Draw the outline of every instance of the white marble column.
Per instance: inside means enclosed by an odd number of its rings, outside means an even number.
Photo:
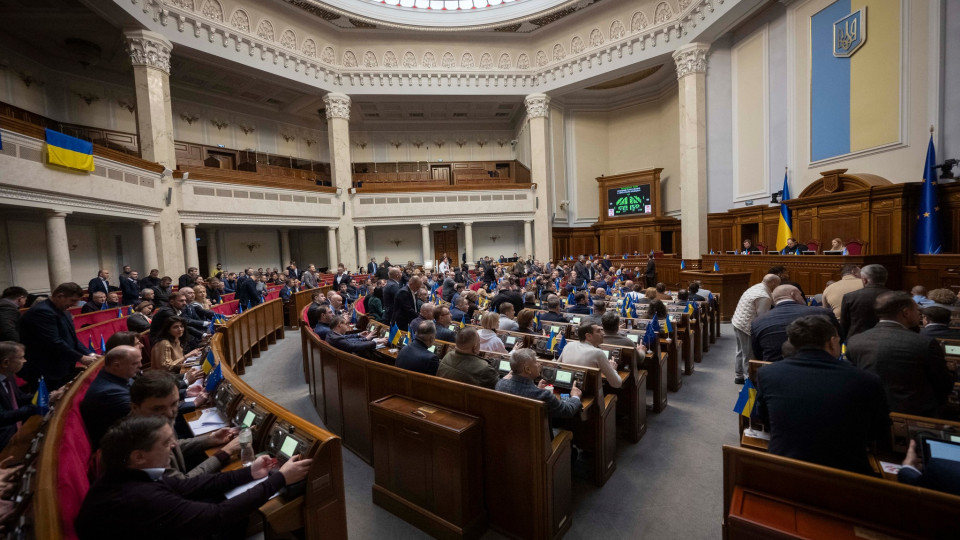
[[[473,239],[472,222],[464,222],[465,251],[467,260],[468,268],[473,267],[475,262],[473,251]]]
[[[98,260],[99,268],[107,270],[113,276],[118,280],[122,269],[116,266],[117,261],[115,244],[110,233],[110,224],[106,222],[97,222]]]
[[[199,256],[198,251],[196,230],[197,224],[189,223],[183,223],[183,244],[185,263],[185,269],[194,267],[199,268]]]
[[[527,256],[533,253],[532,240],[532,224],[533,220],[524,220],[524,251],[521,255],[521,258],[526,259]]]
[[[216,274],[216,265],[220,262],[219,258],[217,240],[217,229],[210,228],[206,230],[207,241],[206,250],[207,254],[208,270],[211,277]]]
[[[536,258],[542,261],[550,260],[552,245],[552,227],[549,214],[549,187],[552,182],[551,175],[549,108],[550,97],[545,94],[539,93],[526,96],[524,100],[527,112],[531,142],[531,180],[535,185],[536,207],[533,226],[533,243],[532,250]]]
[[[366,266],[369,261],[369,258],[367,248],[367,243],[365,226],[358,226],[356,227],[357,231],[358,257],[358,265],[362,272],[366,271]]]
[[[349,191],[352,185],[351,160],[349,126],[351,99],[345,94],[332,92],[323,96],[328,127],[329,150],[332,184],[338,190],[337,203],[342,210],[339,225],[340,231],[353,231],[352,214],[352,198]],[[346,268],[354,268],[358,266],[356,245],[353,234],[339,234],[340,262],[343,262]]]
[[[141,277],[146,277],[152,269],[159,269],[158,263],[155,226],[157,222],[151,221],[146,221],[141,224],[142,228],[142,241],[143,263],[144,267],[139,272]]]
[[[59,285],[63,283],[72,281],[69,241],[66,229],[65,219],[69,212],[62,212],[52,211],[44,214],[45,222],[48,271],[51,291]]]
[[[170,170],[176,169],[176,157],[173,140],[173,119],[169,83],[171,43],[160,34],[144,30],[132,30],[124,33],[134,75],[138,137],[142,158],[160,164]],[[159,259],[158,267],[163,275],[179,275],[185,268],[183,244],[179,214],[182,181],[174,180],[170,174],[163,175],[155,187],[157,199],[166,201],[169,190],[169,203],[165,202],[161,209],[159,225],[155,238]]]
[[[422,251],[424,268],[426,269],[428,261],[432,264],[433,256],[431,249],[430,232],[429,223],[421,224],[422,240]]]
[[[334,273],[336,270],[338,262],[337,239],[337,227],[328,227],[328,272]]]
[[[707,222],[707,199],[705,81],[709,44],[691,43],[676,50],[673,55],[676,65],[679,87],[680,180],[681,200],[681,252],[684,259],[699,259],[707,250],[708,233]]]
[[[280,232],[281,262],[279,268],[283,270],[290,265],[291,255],[289,229],[282,228],[278,231]]]

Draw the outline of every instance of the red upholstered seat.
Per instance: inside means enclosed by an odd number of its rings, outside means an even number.
[[[815,241],[810,241],[806,242],[807,249],[810,251],[819,252],[820,248],[820,246],[819,242],[814,240]]]
[[[855,239],[847,242],[845,246],[848,255],[862,255],[864,250],[865,243],[861,240]]]
[[[470,285],[470,290],[475,291],[479,290],[482,286],[482,282],[476,282]]]
[[[91,447],[80,412],[80,404],[96,374],[92,373],[81,382],[83,386],[78,390],[67,414],[57,455],[57,494],[61,515],[61,526],[66,540],[78,538],[74,529],[74,521],[78,514],[84,498],[90,486],[88,474],[91,457]]]

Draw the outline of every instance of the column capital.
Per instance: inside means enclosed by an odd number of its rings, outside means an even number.
[[[461,222],[464,226],[469,227],[471,227],[472,226],[474,222],[472,221],[463,221]]]
[[[710,45],[702,43],[691,43],[679,48],[672,54],[676,65],[677,77],[679,79],[689,74],[698,73],[705,73],[707,69],[707,57]]]
[[[428,230],[431,224],[429,223],[421,223],[421,228],[424,230]]]
[[[183,228],[194,229],[196,229],[198,225],[197,223],[183,223],[181,224]]]
[[[323,96],[323,101],[326,107],[325,114],[327,119],[337,118],[341,118],[346,120],[350,120],[350,114],[351,98],[346,94],[335,92],[330,92]]]
[[[362,224],[358,224],[354,226],[356,229],[361,231],[365,230],[366,226],[367,225]]]
[[[328,231],[332,232],[336,232],[338,228],[338,226],[327,226]]]
[[[526,108],[528,118],[536,118],[547,117],[549,113],[549,106],[550,98],[548,95],[541,93],[527,95],[524,99],[524,104]]]
[[[172,43],[159,33],[143,30],[132,30],[124,33],[127,51],[130,56],[131,64],[135,67],[148,67],[158,69],[169,75],[170,71],[170,55],[173,47]]]
[[[73,212],[65,211],[50,210],[42,213],[44,218],[50,218],[65,219],[66,216]]]
[[[532,224],[534,220],[534,219],[530,218],[532,219],[523,219],[524,223],[528,224]]]
[[[158,222],[150,220],[145,220],[147,221],[142,221],[141,224],[144,227],[155,227]]]

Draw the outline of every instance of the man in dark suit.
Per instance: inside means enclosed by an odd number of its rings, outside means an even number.
[[[378,273],[379,266],[376,262],[376,258],[372,257],[367,265],[367,273],[372,276],[374,276]]]
[[[340,263],[337,268],[337,272],[334,277],[333,286],[334,290],[339,290],[341,284],[350,284],[350,275],[345,269],[344,265]]]
[[[144,277],[140,280],[140,289],[142,290],[148,288],[154,288],[159,286],[161,280],[158,269],[151,269],[148,275]]]
[[[859,370],[837,359],[841,353],[840,339],[833,324],[823,315],[808,315],[795,320],[786,328],[790,344],[798,351],[794,355],[758,370],[758,392],[756,398],[760,419],[770,430],[769,453],[864,474],[872,474],[867,455],[868,444],[888,439],[890,419],[882,384],[876,375]]]
[[[384,257],[383,263],[379,265],[377,269],[376,276],[379,279],[389,279],[389,270],[391,266],[389,262],[389,257]]]
[[[396,296],[400,289],[400,284],[401,270],[397,267],[393,267],[388,270],[389,279],[383,290],[383,300],[384,320],[390,325],[393,320],[393,312]]]
[[[930,457],[924,466],[916,451],[916,440],[911,440],[906,457],[898,474],[898,482],[957,495],[960,495],[960,463],[948,459]]]
[[[236,297],[244,310],[258,305],[262,302],[262,298],[257,289],[257,283],[260,277],[260,273],[253,271],[253,277],[248,276],[239,283]]]
[[[841,306],[841,326],[844,334],[848,340],[854,336],[875,326],[878,320],[875,310],[875,304],[878,297],[882,294],[889,291],[885,286],[887,278],[887,271],[882,265],[872,264],[863,267],[860,272],[864,287],[858,290],[849,292],[843,295]]]
[[[357,333],[349,334],[350,326],[345,317],[341,316],[335,316],[330,323],[330,330],[326,336],[326,341],[332,346],[343,351],[368,358],[371,358],[371,353],[376,349],[377,345],[386,343],[386,338],[377,338],[373,339],[370,332]]]
[[[153,313],[150,330],[150,336],[151,342],[155,342],[159,333],[167,319],[172,316],[177,316],[183,318],[186,330],[190,337],[187,350],[194,348],[193,344],[201,338],[207,326],[203,321],[189,318],[185,316],[183,310],[186,305],[186,298],[183,291],[177,291],[170,296],[168,305],[158,309]]]
[[[572,314],[589,315],[591,311],[588,305],[588,294],[582,291],[576,293],[574,297],[575,301],[575,305],[568,306],[566,313]]]
[[[90,313],[107,309],[108,308],[107,297],[106,293],[101,291],[97,291],[91,295],[92,299],[85,303],[81,309],[81,314]]]
[[[34,414],[39,414],[39,409],[32,403],[32,395],[20,390],[16,383],[16,375],[22,368],[25,362],[24,348],[22,344],[9,341],[0,341],[0,449],[6,445],[19,428],[20,424]]]
[[[58,285],[48,299],[36,303],[21,318],[21,341],[26,347],[27,364],[20,375],[31,384],[34,389],[40,376],[44,377],[49,391],[60,387],[71,379],[77,361],[89,366],[97,357],[83,344],[78,340],[71,314],[65,311],[81,298],[83,292],[79,285],[71,282]]]
[[[199,271],[196,267],[191,267],[187,269],[187,273],[181,275],[178,280],[178,288],[181,290],[187,287],[192,287],[196,285],[196,280],[199,275]]]
[[[688,285],[688,301],[706,301],[705,297],[699,294],[700,287],[698,283],[693,282]]]
[[[547,312],[542,314],[541,315],[541,322],[569,322],[562,314],[560,310],[561,306],[561,300],[559,296],[555,295],[550,295],[547,297],[546,306]]]
[[[141,290],[138,278],[139,274],[135,271],[131,271],[128,275],[120,278],[120,287],[122,295],[121,303],[124,305],[134,305],[139,297]]]
[[[141,366],[141,353],[137,348],[129,346],[117,346],[105,354],[103,367],[91,384],[80,405],[80,411],[93,450],[99,448],[100,440],[112,424],[130,412],[130,387]]]
[[[523,308],[523,297],[517,286],[515,279],[511,277],[503,282],[500,289],[497,294],[491,301],[488,310],[494,312],[499,312],[499,306],[504,303],[511,303],[514,307],[514,313],[519,313]]]
[[[108,281],[109,277],[109,271],[102,269],[100,269],[97,276],[89,281],[88,286],[88,300],[91,300],[95,292],[101,291],[105,294],[109,292],[109,285]]]
[[[452,317],[451,311],[445,306],[437,306],[434,311],[434,317],[436,329],[436,339],[444,342],[453,343],[456,341],[456,333],[448,327],[455,322]]]
[[[395,296],[392,314],[392,323],[396,323],[400,330],[408,331],[409,327],[409,323],[417,317],[419,312],[417,308],[416,292],[421,288],[420,276],[412,276],[407,285],[398,291]]]
[[[272,460],[269,456],[262,456],[254,460],[251,466],[216,474],[203,474],[190,478],[164,476],[163,471],[171,462],[173,448],[177,443],[175,433],[166,418],[155,416],[136,416],[127,418],[109,430],[103,439],[101,462],[105,474],[92,485],[84,500],[76,520],[77,537],[82,540],[106,538],[242,538],[250,515],[280,489],[306,478],[312,460],[292,457],[277,471],[270,471]],[[233,498],[224,499],[223,494],[263,477],[265,480]]]
[[[876,374],[883,383],[889,408],[893,412],[922,416],[935,417],[939,414],[955,381],[947,370],[943,350],[934,339],[919,335],[914,329],[920,324],[920,310],[910,294],[902,291],[884,293],[877,298],[876,311],[879,321],[875,327],[850,338],[847,343],[847,355],[853,364],[863,370]]]
[[[441,297],[445,302],[451,302],[456,288],[456,282],[453,277],[454,272],[448,270],[442,282]]]
[[[294,261],[291,261],[289,266],[286,269],[286,273],[289,278],[294,279],[300,280],[303,275],[303,271],[299,270],[297,266]]]
[[[644,272],[644,276],[646,287],[654,287],[657,282],[657,276],[656,267],[653,254],[652,253],[648,255],[647,265]]]
[[[20,321],[20,310],[25,304],[28,293],[26,289],[16,286],[6,288],[0,297],[0,341],[9,341],[20,342],[20,336],[19,327]]]
[[[495,266],[490,260],[485,260],[483,267],[483,279],[484,283],[492,283],[496,282]]]
[[[951,316],[950,310],[939,306],[930,306],[922,309],[924,327],[919,331],[922,336],[934,338],[960,340],[960,329],[954,329],[949,327]]]
[[[751,353],[754,358],[769,362],[779,361],[783,359],[782,348],[787,339],[786,327],[793,321],[801,317],[812,315],[821,315],[827,317],[839,334],[840,326],[832,311],[824,308],[807,306],[799,290],[791,285],[780,285],[774,289],[772,295],[774,306],[771,310],[755,318],[751,324]]]
[[[436,375],[440,360],[430,349],[434,344],[436,337],[436,327],[432,321],[422,321],[416,329],[416,338],[399,352],[396,362],[396,367],[430,375]]]

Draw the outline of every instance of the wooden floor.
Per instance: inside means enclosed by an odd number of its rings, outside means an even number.
[[[721,535],[722,493],[722,444],[737,444],[737,417],[732,411],[740,387],[734,384],[735,339],[730,324],[723,324],[721,337],[711,348],[692,376],[686,377],[680,392],[670,394],[667,408],[662,413],[648,415],[648,432],[638,444],[631,444],[621,441],[618,450],[616,471],[603,488],[596,488],[585,478],[574,477],[575,498],[572,528],[565,538],[594,539],[601,535],[609,539],[718,539]],[[266,396],[304,418],[322,425],[310,402],[307,385],[303,381],[300,337],[295,331],[290,333],[249,368],[243,378]],[[372,503],[373,469],[345,448],[344,457],[348,530],[351,539],[388,539],[429,538],[425,534]],[[483,539],[504,538],[490,530]]]

